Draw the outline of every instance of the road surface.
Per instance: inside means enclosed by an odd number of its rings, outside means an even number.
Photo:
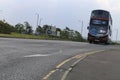
[[[60,41],[42,40],[22,39],[3,38],[2,38],[0,38],[0,80],[52,80],[61,80],[61,78],[66,70],[68,69],[70,65],[74,63],[81,58],[81,55],[89,55],[89,53],[92,54],[97,52],[95,51],[110,50],[115,49],[119,49],[119,47],[114,45],[101,45],[85,43],[78,42],[64,41]]]

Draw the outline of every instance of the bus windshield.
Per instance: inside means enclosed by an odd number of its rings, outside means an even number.
[[[91,26],[92,25],[105,26],[109,25],[108,24],[108,21],[106,20],[91,20],[90,24],[91,22]]]
[[[90,29],[90,33],[95,34],[99,34],[97,33],[102,34],[106,34],[107,32],[108,27],[104,26],[91,26]]]

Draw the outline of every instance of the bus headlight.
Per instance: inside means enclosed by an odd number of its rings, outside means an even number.
[[[107,32],[104,30],[100,30],[99,33],[105,34]]]

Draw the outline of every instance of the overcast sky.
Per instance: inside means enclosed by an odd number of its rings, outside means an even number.
[[[9,23],[13,25],[17,24],[18,23],[23,23],[24,21],[28,21],[34,28],[35,30],[37,23],[37,16],[36,14],[37,12],[42,20],[41,25],[47,24],[51,25],[55,25],[60,28],[62,29],[66,27],[67,26],[72,29],[76,30],[80,32],[81,30],[81,21],[85,22],[84,23],[83,34],[86,38],[87,34],[87,28],[89,21],[91,11],[95,9],[102,9],[110,11],[113,19],[113,39],[116,39],[116,32],[118,28],[119,30],[119,35],[120,33],[120,27],[119,29],[120,21],[120,0],[0,0],[0,19],[4,19]],[[119,41],[120,39],[120,38],[118,38]],[[118,36],[120,37],[120,35]]]

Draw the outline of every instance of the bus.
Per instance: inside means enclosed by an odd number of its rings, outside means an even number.
[[[88,43],[99,42],[107,44],[111,42],[112,28],[112,20],[110,12],[105,10],[93,10],[91,13],[91,15],[89,25],[87,28],[88,28],[88,35],[87,40],[90,42]]]

